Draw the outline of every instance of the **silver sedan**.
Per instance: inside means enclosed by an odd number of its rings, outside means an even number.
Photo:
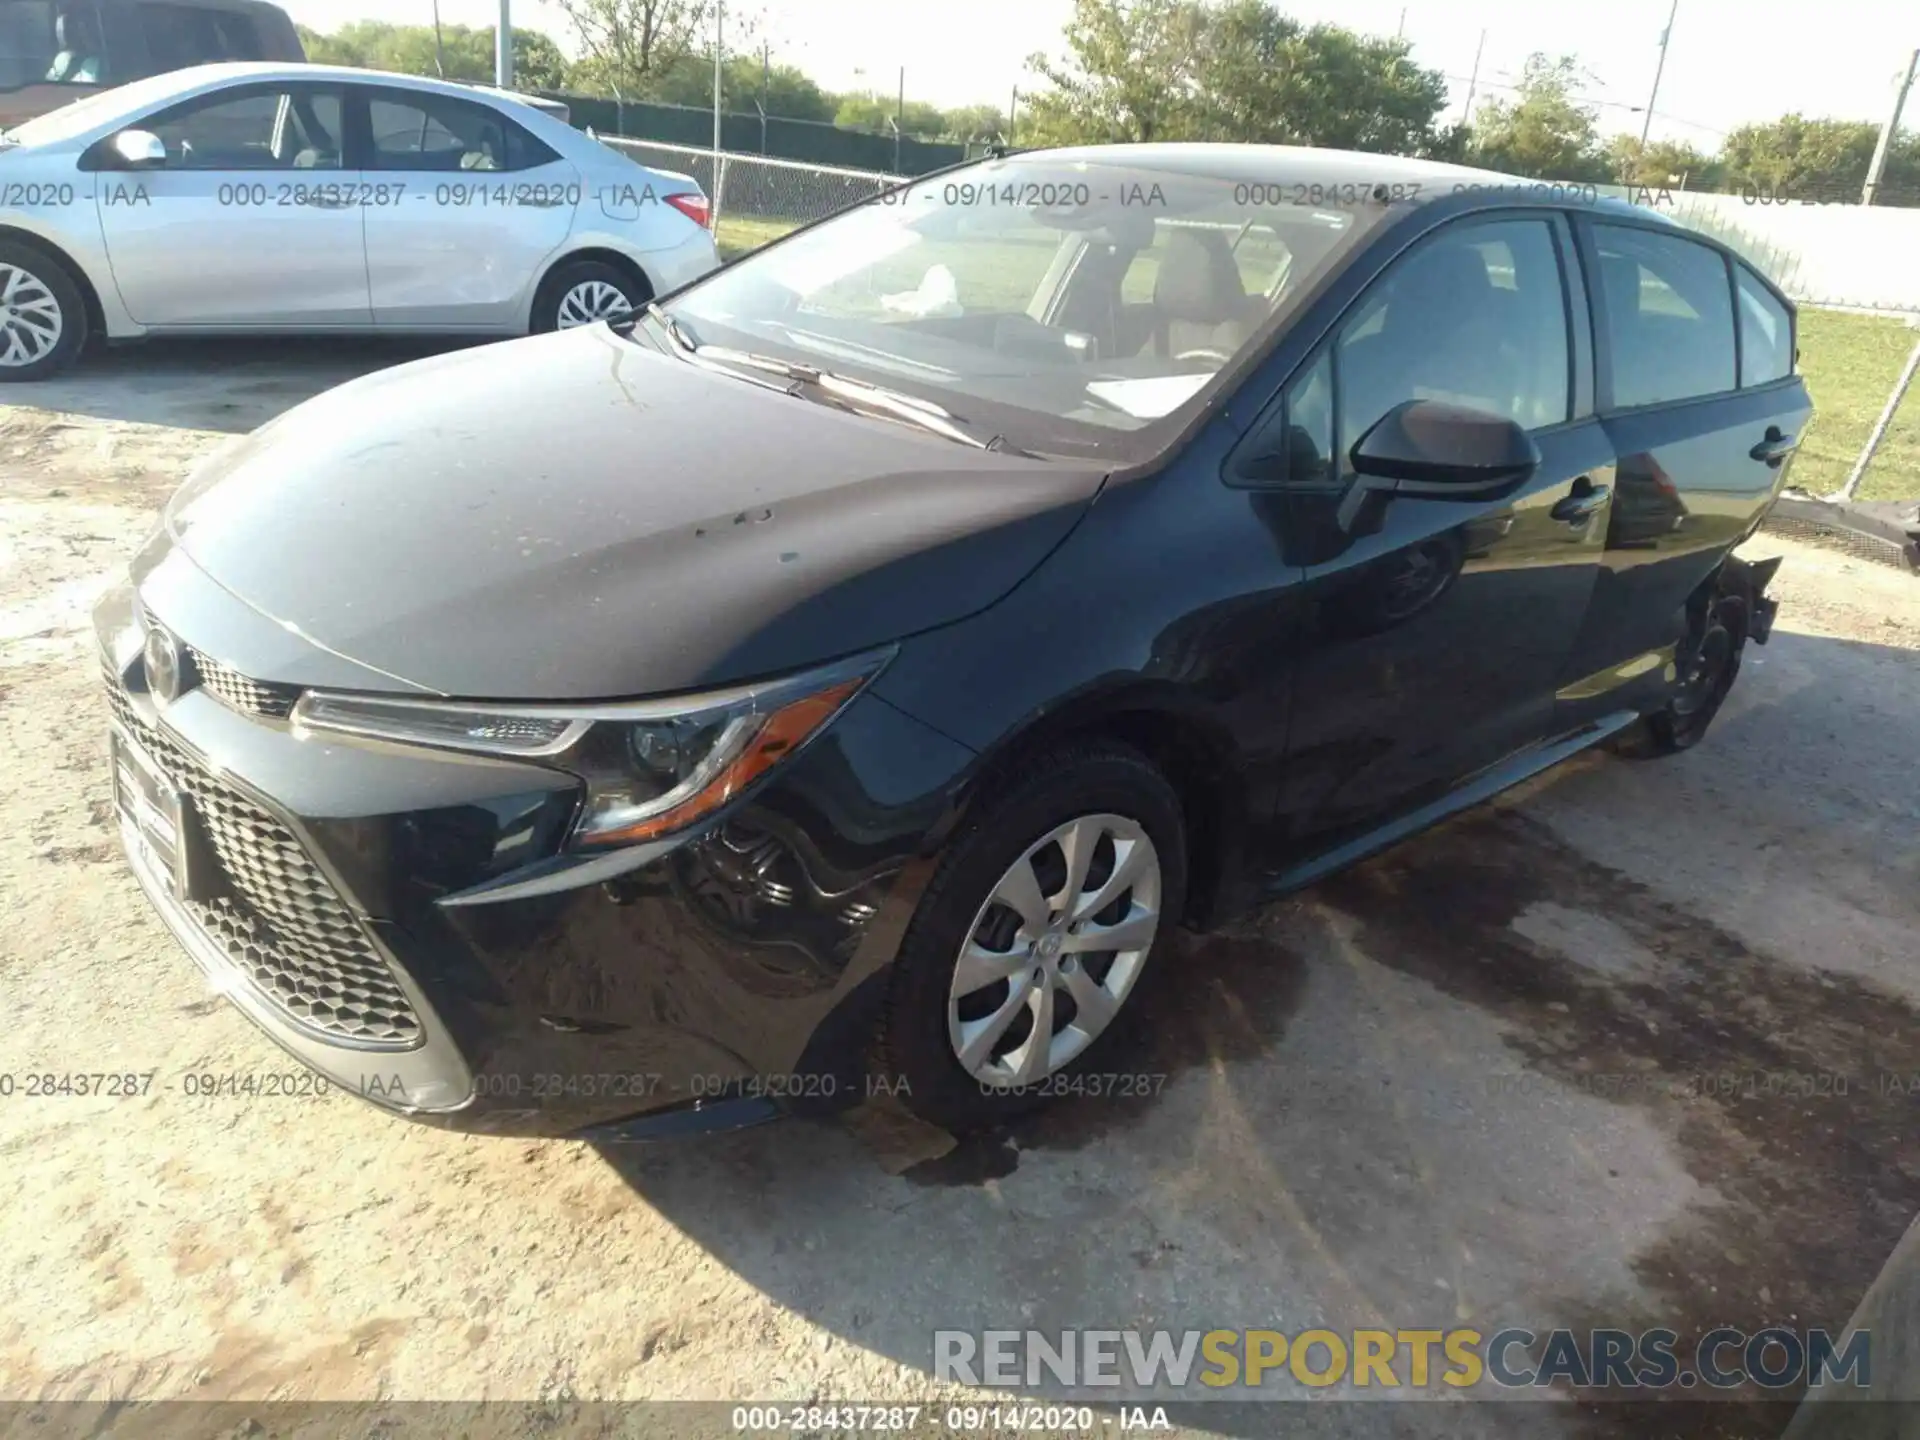
[[[168,73],[81,100],[0,136],[0,381],[40,379],[70,364],[92,335],[117,340],[166,333],[368,332],[515,335],[595,322],[686,284],[718,265],[706,197],[690,177],[645,168],[507,92],[370,71],[313,65],[221,64]]]

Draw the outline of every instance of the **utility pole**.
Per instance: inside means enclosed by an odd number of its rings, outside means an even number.
[[[1660,37],[1660,54],[1643,124],[1641,146],[1643,150],[1647,144],[1656,101],[1673,24],[1677,14],[1678,0],[1672,0],[1668,22]]]
[[[1015,145],[1017,129],[1017,111],[1019,94],[1017,84],[1012,89],[1008,119],[1007,143],[1009,147]]]
[[[1861,204],[1872,205],[1884,170],[1890,148],[1898,129],[1902,110],[1920,65],[1920,49],[1911,55],[1904,77],[1897,90],[1891,111],[1880,133],[1863,190]]]
[[[715,11],[712,148],[714,156],[716,191],[718,187],[720,157],[722,149],[722,101],[724,0],[718,0]]]
[[[1463,125],[1470,124],[1472,107],[1477,87],[1477,78],[1481,63],[1487,32],[1484,28],[1480,35],[1463,114]]]
[[[496,37],[496,85],[504,90],[512,88],[514,77],[511,19],[511,0],[500,0],[498,27]]]
[[[898,124],[903,126],[904,122],[904,65],[899,72],[896,120]]]
[[[1406,14],[1406,8],[1403,6],[1400,13],[1400,18],[1397,33],[1397,37],[1403,40]]]
[[[444,78],[444,61],[441,24],[438,0],[434,0],[433,9],[433,15],[435,39],[435,55],[436,73],[438,77]]]

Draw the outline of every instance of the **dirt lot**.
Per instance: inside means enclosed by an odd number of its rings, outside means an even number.
[[[0,1072],[157,1071],[145,1098],[0,1098],[0,1154],[12,1196],[0,1218],[0,1395],[18,1398],[927,1398],[934,1328],[1671,1325],[1841,1325],[1920,1202],[1919,1096],[1895,1092],[1920,1066],[1920,579],[1764,536],[1756,553],[1787,553],[1776,642],[1755,652],[1710,741],[1682,759],[1647,766],[1592,756],[1183,954],[1184,982],[1137,1025],[1166,1087],[1146,1102],[1069,1102],[1011,1134],[962,1144],[873,1114],[650,1149],[470,1139],[400,1123],[346,1098],[253,1100],[188,1096],[189,1073],[276,1073],[291,1063],[206,989],[124,873],[112,831],[87,611],[195,456],[328,384],[414,352],[359,346],[155,348],[114,355],[0,408],[0,987]],[[1529,1419],[1569,1433],[1632,1433],[1621,1420],[1560,1404]]]

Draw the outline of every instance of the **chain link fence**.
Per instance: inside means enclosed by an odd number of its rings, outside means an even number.
[[[595,134],[597,140],[647,167],[691,176],[707,194],[712,208],[716,238],[728,259],[797,227],[874,197],[909,178],[888,173],[816,165],[741,153],[695,148]]]

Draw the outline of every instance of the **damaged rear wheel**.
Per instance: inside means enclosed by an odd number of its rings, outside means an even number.
[[[1744,596],[1726,593],[1724,586],[1717,587],[1706,602],[1694,606],[1687,637],[1675,649],[1676,679],[1665,708],[1645,716],[1614,739],[1611,748],[1626,759],[1658,758],[1690,748],[1704,736],[1737,677],[1748,634],[1748,607]]]

